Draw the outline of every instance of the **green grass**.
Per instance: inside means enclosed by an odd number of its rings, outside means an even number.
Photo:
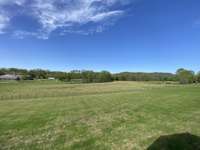
[[[136,150],[142,150],[147,148],[157,139],[163,135],[175,134],[179,133],[188,132],[195,135],[200,136],[200,85],[185,85],[144,82],[119,82],[95,84],[66,84],[62,82],[54,81],[31,81],[29,82],[0,82],[0,149],[67,149],[96,150],[100,149],[127,150],[131,149]]]

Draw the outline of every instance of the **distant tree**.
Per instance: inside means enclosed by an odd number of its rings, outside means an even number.
[[[79,70],[73,70],[67,74],[69,75],[71,79],[81,79],[82,77],[81,71]]]
[[[182,69],[178,69],[176,73],[178,79],[181,84],[187,84],[195,82],[194,81],[195,73],[192,71],[181,68]]]
[[[59,72],[61,73],[57,73],[56,78],[57,79],[61,80],[62,81],[68,81],[67,76],[67,74],[65,73]]]
[[[37,73],[33,70],[29,71],[29,76],[31,79],[35,79],[37,77]]]
[[[14,68],[10,68],[8,69],[10,74],[18,74],[19,70],[20,69]]]
[[[178,70],[177,68],[176,75],[177,75],[182,72],[186,70],[183,68],[179,68]]]
[[[83,81],[83,82],[88,83],[94,82],[95,80],[95,72],[91,71],[82,71],[81,73],[81,77]]]
[[[4,75],[6,73],[2,70],[0,70],[0,75]]]
[[[196,80],[199,84],[200,82],[200,71],[199,71],[196,76]]]
[[[30,70],[28,74],[30,77],[30,78],[35,79],[47,79],[48,77],[48,75],[49,71],[40,69],[33,69],[35,70]]]
[[[176,76],[174,74],[168,73],[147,73],[137,72],[139,73],[131,72],[123,72],[121,73],[115,74],[113,75],[113,79],[116,79],[120,81],[174,81],[176,80]]]
[[[110,72],[106,71],[101,71],[103,72],[98,73],[98,78],[99,82],[111,82],[112,80],[112,76]]]

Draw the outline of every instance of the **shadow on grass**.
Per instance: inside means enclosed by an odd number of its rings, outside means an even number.
[[[176,134],[164,136],[159,137],[157,140],[153,142],[153,144],[148,147],[147,150],[200,150],[200,137],[193,135],[189,133],[179,133],[181,134]]]

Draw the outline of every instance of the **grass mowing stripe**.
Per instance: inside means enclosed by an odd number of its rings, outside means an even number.
[[[118,82],[103,84],[68,85],[61,83],[56,83],[52,82],[43,84],[41,83],[9,83],[5,86],[0,86],[0,96],[7,96],[7,99],[0,101],[0,148],[3,149],[117,149],[135,149],[141,150],[145,149],[155,140],[160,136],[170,134],[185,132],[189,132],[196,135],[200,135],[200,131],[199,127],[200,121],[200,87],[195,85],[186,86],[159,84],[140,82]],[[18,99],[18,91],[23,96],[30,95],[30,98],[26,98]],[[12,91],[13,100],[9,100],[8,97],[8,91]],[[45,92],[50,90],[50,92],[55,91],[55,98],[49,93]],[[35,93],[40,95],[36,100],[34,97]],[[73,93],[70,97],[68,93]],[[43,96],[47,94],[48,98]],[[37,88],[37,91],[32,90]],[[65,91],[68,94],[64,95]]]

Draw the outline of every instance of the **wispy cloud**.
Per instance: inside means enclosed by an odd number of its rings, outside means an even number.
[[[6,13],[1,10],[0,11],[0,34],[6,33],[5,32],[5,30],[9,23],[10,19]]]
[[[4,29],[6,28],[8,24],[10,19],[8,19],[10,18],[5,15],[1,14],[0,15],[0,34],[4,33]]]
[[[14,4],[21,5],[27,0],[0,0],[0,5],[7,5],[8,4],[9,5]]]
[[[124,5],[128,5],[134,1],[132,0],[0,0],[0,9],[4,11],[0,12],[0,32],[3,33],[10,21],[18,15],[27,15],[32,18],[34,18],[39,26],[35,31],[26,31],[21,30],[13,31],[14,36],[21,38],[27,36],[35,36],[39,38],[43,38],[46,39],[53,32],[60,29],[61,35],[68,33],[82,33],[87,34],[97,32],[103,32],[104,28],[110,25],[115,21],[121,16],[125,14],[125,10],[123,8]],[[17,13],[13,12],[5,6],[15,6]],[[82,29],[84,27],[90,25],[86,30]]]

